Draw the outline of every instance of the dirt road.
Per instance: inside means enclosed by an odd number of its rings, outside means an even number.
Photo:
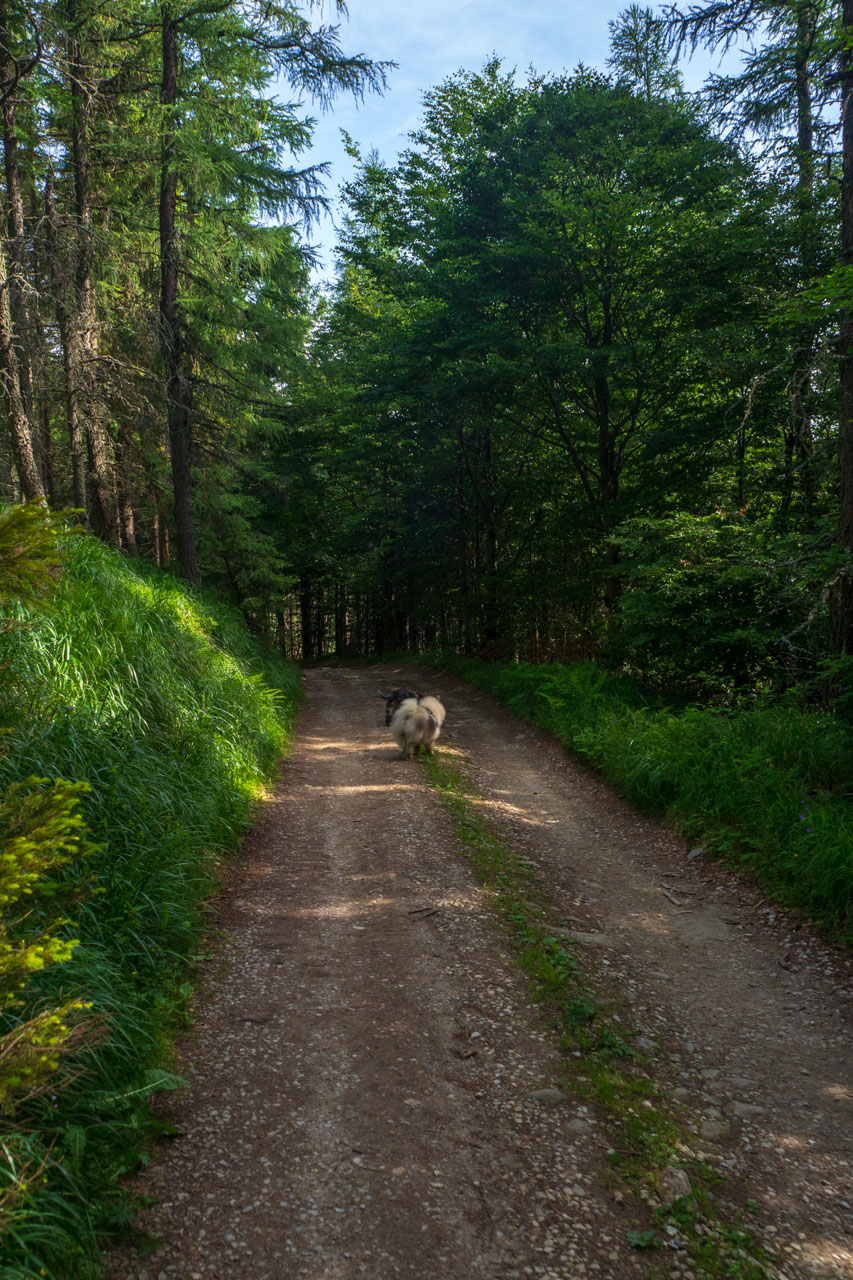
[[[181,1053],[189,1088],[168,1101],[168,1115],[182,1133],[153,1159],[138,1189],[155,1200],[139,1224],[164,1241],[155,1256],[114,1255],[108,1272],[115,1279],[344,1280],[415,1275],[430,1280],[510,1280],[515,1277],[621,1280],[649,1273],[696,1276],[674,1250],[643,1254],[628,1244],[638,1207],[610,1170],[601,1119],[584,1105],[544,1092],[560,1079],[560,1055],[458,846],[449,818],[417,763],[402,762],[384,727],[378,687],[416,680],[410,671],[311,670],[300,732],[274,797],[264,808],[218,915],[208,992]],[[727,1177],[724,1197],[747,1202],[787,1277],[853,1278],[849,1020],[850,966],[678,838],[633,812],[555,746],[478,692],[446,677],[438,683],[449,712],[441,743],[471,763],[484,810],[536,868],[592,970],[634,1013],[637,1043],[701,1154]]]

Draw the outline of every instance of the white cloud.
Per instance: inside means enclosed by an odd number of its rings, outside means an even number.
[[[354,170],[340,140],[340,129],[345,128],[365,152],[375,149],[392,164],[421,118],[422,94],[461,68],[478,71],[493,53],[523,74],[531,65],[540,73],[556,73],[583,64],[603,68],[609,49],[609,22],[628,6],[629,0],[600,0],[597,5],[585,0],[531,0],[526,6],[517,0],[348,0],[349,19],[341,22],[341,45],[347,53],[362,53],[377,61],[391,60],[399,65],[389,73],[389,86],[382,98],[371,94],[360,104],[342,97],[318,121],[312,150],[299,158],[301,163],[332,163],[328,190],[333,196]],[[311,237],[322,246],[327,271],[331,268],[332,227],[325,221]],[[686,70],[688,87],[698,87],[709,60],[700,58]],[[331,21],[327,5],[323,21]]]

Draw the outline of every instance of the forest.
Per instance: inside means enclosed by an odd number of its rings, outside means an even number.
[[[804,913],[837,941],[850,938],[853,736],[853,0],[709,0],[624,11],[611,25],[607,65],[519,74],[508,51],[431,87],[406,150],[388,159],[345,137],[355,176],[345,185],[334,282],[317,284],[307,230],[332,198],[326,166],[303,164],[317,112],[384,90],[394,66],[347,50],[345,5],[277,0],[0,0],[0,74],[4,157],[0,270],[0,376],[7,429],[0,433],[0,838],[0,1108],[9,1124],[0,1144],[0,1278],[97,1276],[99,1241],[130,1226],[121,1181],[152,1139],[146,1098],[181,1086],[163,1049],[190,1015],[186,968],[203,947],[204,903],[288,740],[300,692],[294,662],[332,664],[387,656],[462,674],[550,732],[637,801],[752,873],[773,898]],[[684,88],[683,62],[696,49],[730,55],[697,93]]]
[[[433,649],[538,662],[596,657],[673,696],[725,701],[795,687],[844,694],[852,621],[853,461],[849,405],[853,359],[846,281],[853,223],[846,96],[852,83],[845,12],[829,4],[717,0],[657,14],[633,5],[612,25],[608,67],[523,78],[499,61],[454,75],[425,94],[422,124],[393,164],[348,144],[359,165],[347,192],[335,285],[312,287],[302,225],[327,199],[320,170],[294,167],[312,123],[280,88],[327,106],[337,93],[380,93],[389,68],[342,52],[339,26],[323,26],[292,4],[22,4],[7,0],[0,11],[4,93],[5,222],[0,348],[10,431],[3,436],[6,498],[77,508],[98,538],[221,592],[290,657]],[[743,48],[738,70],[712,75],[700,94],[684,92],[678,61],[695,48]]]

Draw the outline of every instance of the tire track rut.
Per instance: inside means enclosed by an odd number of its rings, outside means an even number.
[[[151,1259],[125,1252],[112,1255],[107,1273],[115,1279],[344,1280],[414,1275],[432,1280],[625,1279],[643,1274],[644,1262],[626,1243],[632,1214],[615,1196],[596,1119],[584,1106],[546,1107],[529,1095],[553,1082],[561,1067],[551,1037],[507,953],[480,891],[460,858],[449,820],[415,763],[402,762],[382,723],[376,672],[313,670],[293,752],[243,851],[218,911],[216,958],[194,1027],[179,1051],[189,1088],[156,1104],[181,1135],[157,1152],[136,1187],[155,1202],[140,1214],[139,1226],[163,1241]]]

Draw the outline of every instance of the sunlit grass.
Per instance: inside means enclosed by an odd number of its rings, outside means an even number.
[[[174,1027],[188,1000],[187,965],[197,948],[205,903],[224,852],[234,848],[287,740],[299,690],[295,670],[258,649],[238,615],[210,599],[193,595],[168,575],[129,563],[90,537],[72,540],[65,575],[48,607],[19,608],[20,627],[0,636],[0,724],[5,729],[0,786],[34,774],[88,782],[91,788],[80,806],[98,850],[69,874],[90,880],[93,888],[73,911],[73,934],[81,940],[70,962],[38,984],[36,997],[54,998],[57,990],[81,992],[108,1021],[109,1035],[77,1063],[78,1076],[19,1114],[31,1161],[46,1161],[45,1172],[0,1240],[0,1278],[44,1276],[65,1280],[96,1274],[97,1237],[129,1222],[130,1213],[116,1179],[135,1164],[150,1129],[144,1097],[176,1082],[163,1068]]]

